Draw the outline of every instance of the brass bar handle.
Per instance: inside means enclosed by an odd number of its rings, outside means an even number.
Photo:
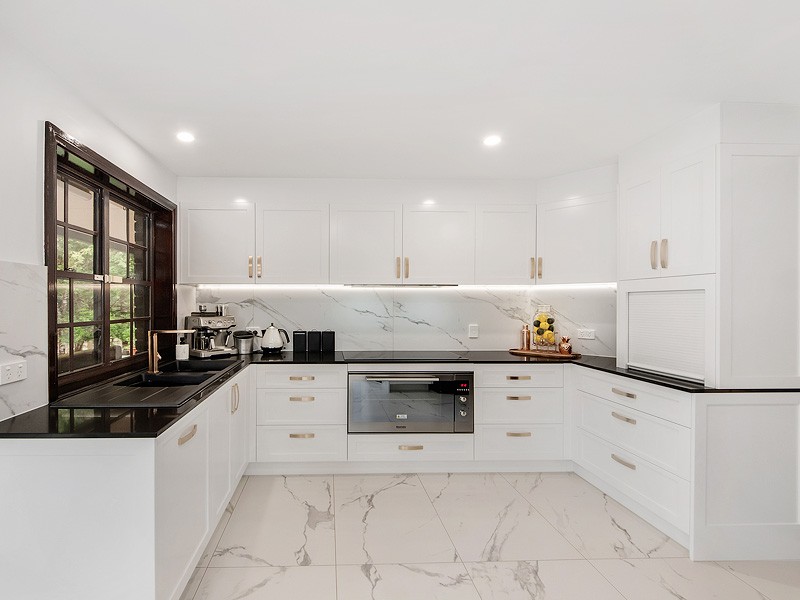
[[[236,387],[235,385],[231,387],[230,394],[230,404],[231,402],[230,414],[235,414],[236,410],[237,410],[236,403]]]
[[[401,258],[399,255],[397,258],[396,256],[395,269],[396,277],[397,279],[401,279]]]
[[[652,240],[650,247],[650,262],[652,271],[657,269],[657,264],[656,260],[658,243],[656,240]]]
[[[631,399],[636,399],[637,395],[634,393],[628,392],[612,386],[611,390],[614,394]]]
[[[660,253],[660,263],[662,269],[668,269],[668,239],[665,238],[661,240]]]
[[[178,440],[178,445],[181,446],[185,444],[193,438],[196,434],[198,429],[198,425],[194,424],[189,430],[188,432],[181,436]]]
[[[506,432],[506,436],[509,437],[530,437],[532,436],[532,432]]]
[[[506,396],[506,399],[510,401],[528,401],[532,399],[532,396],[528,395],[526,396]]]
[[[409,257],[405,257],[404,264],[404,276],[407,280],[410,276],[410,259]]]
[[[290,439],[311,439],[315,438],[315,433],[290,433],[289,436]]]
[[[535,257],[531,257],[530,260],[530,279],[536,279],[536,261]]]
[[[261,278],[263,273],[262,262],[262,257],[258,255],[257,260],[257,278]]]
[[[538,260],[537,273],[539,279],[543,279],[543,258],[539,256]]]
[[[235,383],[236,393],[236,407],[237,411],[238,411],[240,404],[240,388],[238,382],[236,385]]]
[[[249,256],[248,259],[248,276],[249,278],[253,278],[253,256]]]
[[[400,445],[399,444],[398,449],[402,451],[420,451],[424,449],[424,445]]]
[[[621,421],[623,421],[630,424],[635,425],[637,424],[637,420],[620,414],[612,410],[611,415],[611,416]]]
[[[634,464],[623,459],[617,455],[612,453],[611,458],[618,463],[632,470],[636,470],[637,466]]]
[[[306,375],[304,376],[290,376],[289,379],[291,381],[313,381],[315,380],[315,376]]]
[[[531,380],[531,376],[529,375],[508,375],[507,374],[506,379],[512,381],[527,380]]]
[[[315,397],[313,396],[290,396],[288,401],[295,402],[311,402],[315,401]]]

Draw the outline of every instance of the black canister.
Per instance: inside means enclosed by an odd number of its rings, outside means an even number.
[[[321,332],[317,330],[307,331],[307,352],[317,354],[321,352]]]
[[[326,330],[321,332],[321,349],[323,354],[327,354],[335,352],[335,332],[330,330]]]
[[[294,331],[293,336],[292,349],[294,353],[298,353],[303,354],[307,352],[307,331]]]

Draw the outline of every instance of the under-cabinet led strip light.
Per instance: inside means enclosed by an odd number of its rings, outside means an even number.
[[[196,284],[197,289],[222,290],[261,290],[265,291],[298,290],[320,290],[324,291],[339,290],[425,290],[435,289],[440,290],[469,291],[491,290],[525,291],[534,292],[538,290],[594,290],[617,289],[617,282],[607,282],[605,283],[571,284],[503,285],[458,285],[454,284],[444,285],[420,285],[404,284],[368,285],[322,284]]]

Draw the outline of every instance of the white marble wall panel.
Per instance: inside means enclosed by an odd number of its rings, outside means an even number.
[[[48,403],[47,326],[47,267],[0,261],[0,364],[20,358],[27,360],[27,379],[0,387],[0,421]]]
[[[272,323],[289,331],[300,329],[332,329],[336,331],[337,350],[501,350],[519,346],[519,331],[526,322],[530,325],[539,305],[550,305],[556,320],[557,334],[571,337],[575,351],[588,354],[615,356],[616,292],[614,286],[579,288],[489,287],[419,288],[312,288],[306,289],[205,286],[197,290],[196,302],[209,304],[226,303],[241,328],[249,325],[266,326]],[[596,340],[577,340],[578,328],[595,329]],[[479,324],[480,333],[477,339],[468,338],[468,324]]]

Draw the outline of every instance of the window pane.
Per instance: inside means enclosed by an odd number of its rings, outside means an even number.
[[[128,241],[143,246],[147,246],[147,227],[148,217],[146,214],[136,211],[131,211],[129,225],[129,234]]]
[[[149,323],[146,321],[134,321],[134,347],[133,352],[134,354],[147,353],[147,335]]]
[[[120,240],[127,241],[127,208],[113,201],[109,202],[109,236]]]
[[[131,352],[131,322],[125,322],[123,323],[115,323],[110,325],[110,338],[111,360],[118,360],[130,356]]]
[[[57,256],[56,259],[57,263],[56,266],[57,270],[64,270],[64,256],[65,258],[64,247],[65,243],[64,228],[63,226],[57,226],[57,237],[56,242],[57,246],[56,251]]]
[[[57,349],[58,371],[60,373],[69,372],[70,368],[69,352],[70,348],[69,328],[59,328],[57,332]]]
[[[59,178],[57,181],[57,220],[63,222],[65,213],[65,184],[64,180]]]
[[[94,282],[78,280],[73,280],[73,322],[81,322],[98,321],[102,320],[103,309],[102,286],[99,282]]]
[[[66,267],[71,271],[90,274],[94,273],[94,254],[95,236],[74,230],[70,229],[68,232],[68,248],[67,263]]]
[[[57,323],[67,323],[70,321],[69,308],[69,279],[57,279],[56,288],[56,301]]]
[[[131,246],[129,257],[129,275],[130,279],[145,280],[147,272],[146,265],[146,251]]]
[[[73,354],[71,368],[73,371],[102,363],[101,327],[92,325],[73,328]]]
[[[94,218],[95,204],[94,199],[95,195],[93,191],[70,183],[68,186],[67,200],[68,204],[68,218],[70,224],[90,230],[94,230]]]
[[[127,268],[127,245],[114,242],[109,242],[109,274],[112,275],[126,278],[128,277]]]
[[[130,301],[131,286],[126,284],[112,284],[110,295],[110,320],[116,320],[127,319],[131,318]]]
[[[133,317],[145,317],[150,316],[150,287],[142,285],[133,285]]]

